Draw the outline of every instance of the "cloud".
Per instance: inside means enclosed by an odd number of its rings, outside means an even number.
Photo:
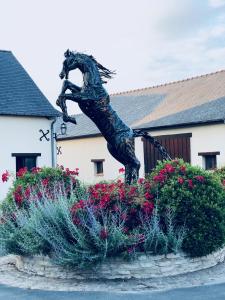
[[[80,1],[68,0],[41,0],[34,2],[27,0],[14,1],[9,0],[4,2],[0,11],[0,23],[1,49],[11,49],[18,59],[53,104],[60,91],[62,83],[59,79],[58,75],[62,66],[63,54],[67,48],[93,54],[100,63],[111,69],[116,69],[117,73],[114,80],[109,81],[105,87],[110,93],[120,91],[138,88],[180,79],[225,68],[225,36],[225,0],[181,0],[116,0],[112,1],[98,0],[93,1],[87,0]],[[78,71],[71,74],[71,80],[77,84],[81,84],[82,77]]]
[[[158,33],[160,35],[167,39],[177,39],[193,34],[197,30],[203,26],[207,24],[210,17],[210,10],[208,5],[205,0],[192,1],[194,0],[181,0],[183,1],[175,0],[169,0],[167,1],[159,0],[160,4],[163,2],[164,5],[160,5],[159,9],[157,9],[156,14],[153,18],[153,25]]]
[[[209,0],[209,5],[212,7],[217,8],[223,6],[225,6],[225,0]]]

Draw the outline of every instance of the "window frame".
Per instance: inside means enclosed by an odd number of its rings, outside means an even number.
[[[104,169],[103,162],[106,160],[104,159],[93,159],[90,161],[94,163],[94,176],[104,176]],[[100,163],[102,164],[102,172],[100,173],[97,172],[98,169],[97,164]]]
[[[24,167],[26,167],[25,163],[24,162],[22,167],[18,167],[18,161],[17,159],[20,158],[25,160],[27,158],[34,158],[35,160],[35,166],[33,167],[37,167],[37,157],[42,155],[40,154],[42,153],[12,153],[11,156],[16,158],[16,168],[16,172],[20,171],[18,170]],[[29,167],[28,170],[30,170]]]
[[[204,169],[209,171],[211,170],[215,170],[217,167],[217,155],[220,155],[220,151],[217,151],[213,152],[200,152],[199,151],[198,156],[202,156],[202,161],[203,165],[202,165]],[[214,165],[210,168],[207,167],[207,161],[205,160],[210,157],[211,157],[213,162],[212,165]]]

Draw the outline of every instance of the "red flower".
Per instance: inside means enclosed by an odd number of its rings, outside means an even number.
[[[102,230],[101,228],[100,234],[100,238],[104,240],[107,239],[108,235],[108,231],[104,228]]]
[[[151,187],[151,186],[150,182],[145,182],[144,187],[146,189],[150,189]]]
[[[124,173],[125,171],[125,169],[124,168],[120,168],[119,171],[119,173]]]
[[[145,180],[144,178],[139,178],[138,180],[138,184],[143,184]]]
[[[167,172],[167,170],[165,169],[161,169],[159,172],[160,175],[165,175]]]
[[[6,170],[2,175],[2,182],[7,182],[9,178],[10,175],[8,171]]]
[[[49,184],[49,179],[48,178],[44,178],[42,181],[42,183],[45,187],[46,186]]]
[[[183,184],[184,183],[184,179],[181,177],[180,176],[177,180],[179,184]]]
[[[180,166],[180,171],[183,173],[185,173],[186,169],[186,166],[182,165],[184,166]]]
[[[42,169],[39,167],[33,167],[31,170],[32,173],[35,174],[39,173]]]
[[[168,173],[172,173],[176,170],[175,169],[171,164],[167,164],[166,163],[165,168]]]
[[[14,192],[14,194],[15,202],[16,202],[18,206],[20,206],[23,200],[22,190],[22,186],[20,185],[19,184]]]
[[[80,200],[72,206],[70,210],[72,214],[73,213],[76,213],[78,209],[83,209],[85,206],[85,201],[84,200]]]
[[[28,199],[29,199],[31,192],[30,188],[28,187],[27,187],[24,193],[25,197]]]
[[[19,169],[19,170],[16,174],[17,177],[22,177],[26,174],[28,170],[27,171],[27,167],[26,167]]]
[[[120,200],[124,200],[126,196],[125,193],[124,189],[120,188],[122,189],[119,189],[118,193],[119,193]]]
[[[222,184],[225,186],[225,180],[223,180]]]
[[[110,200],[110,195],[108,194],[104,194],[101,199],[99,204],[100,208],[105,208]]]
[[[165,175],[160,174],[155,176],[154,175],[153,180],[156,182],[163,183],[165,181],[166,177]]]
[[[154,196],[148,192],[145,193],[145,197],[148,201],[149,200],[154,198]]]
[[[193,181],[190,179],[188,179],[188,187],[192,189],[194,188]]]
[[[145,214],[149,214],[147,215],[151,214],[154,208],[154,204],[153,202],[145,201],[142,206],[142,208]]]
[[[131,187],[129,192],[128,193],[129,196],[134,196],[137,189],[136,187]]]
[[[81,221],[80,220],[77,216],[74,216],[73,219],[72,219],[74,224],[76,225],[80,225]]]
[[[100,198],[99,197],[99,192],[95,190],[94,190],[92,191],[91,192],[91,196],[95,198],[96,199]]]
[[[37,196],[40,200],[42,197],[42,193],[40,191],[37,193]]]
[[[198,181],[202,183],[206,181],[205,180],[204,176],[197,175],[199,176],[195,176],[195,179]]]

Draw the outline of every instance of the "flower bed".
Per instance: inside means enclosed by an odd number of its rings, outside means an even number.
[[[39,171],[35,173],[22,172],[16,181],[9,197],[3,205],[3,213],[0,228],[0,239],[7,253],[12,253],[27,256],[40,254],[49,256],[55,264],[73,267],[77,270],[91,268],[95,265],[114,260],[133,261],[138,260],[141,255],[164,255],[181,253],[182,250],[188,255],[194,257],[203,257],[223,247],[225,239],[224,213],[225,209],[224,198],[224,190],[220,182],[214,175],[185,163],[180,160],[160,163],[148,179],[140,179],[136,185],[126,186],[122,180],[108,183],[99,183],[92,186],[84,186],[71,176],[71,171],[62,169],[48,170],[49,174],[60,174],[54,182],[48,177],[41,176]],[[33,186],[31,182],[36,182],[37,177],[41,182],[42,196],[39,195],[39,190],[33,189],[31,193],[25,193],[27,188]],[[24,182],[23,193],[23,200],[18,202],[16,195],[19,181]],[[66,179],[62,185],[61,178]],[[60,178],[60,189],[58,184]]]

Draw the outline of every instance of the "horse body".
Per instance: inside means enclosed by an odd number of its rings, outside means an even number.
[[[60,79],[67,78],[64,81],[61,93],[56,103],[61,107],[63,114],[63,120],[66,122],[71,122],[76,124],[76,120],[72,117],[68,116],[66,104],[66,100],[71,100],[78,103],[79,106],[83,113],[87,115],[96,125],[106,140],[108,149],[113,157],[125,166],[125,180],[127,184],[137,181],[139,175],[140,163],[135,154],[134,136],[144,136],[140,131],[135,132],[128,126],[124,123],[110,105],[110,97],[102,85],[102,84],[107,82],[102,79],[105,78],[110,78],[115,73],[107,69],[100,64],[91,56],[85,54],[72,52],[68,50],[65,54],[66,59],[63,64],[63,68],[60,74]],[[78,69],[82,72],[84,85],[79,87],[69,81],[68,80],[68,75],[71,70]],[[66,93],[67,89],[71,91],[71,93]],[[147,137],[146,132],[145,135]]]
[[[87,115],[95,124],[98,128],[109,144],[110,143],[115,143],[117,138],[119,134],[123,133],[132,134],[132,130],[121,120],[110,104],[109,96],[106,97],[99,100],[87,100],[78,104],[83,113]]]

